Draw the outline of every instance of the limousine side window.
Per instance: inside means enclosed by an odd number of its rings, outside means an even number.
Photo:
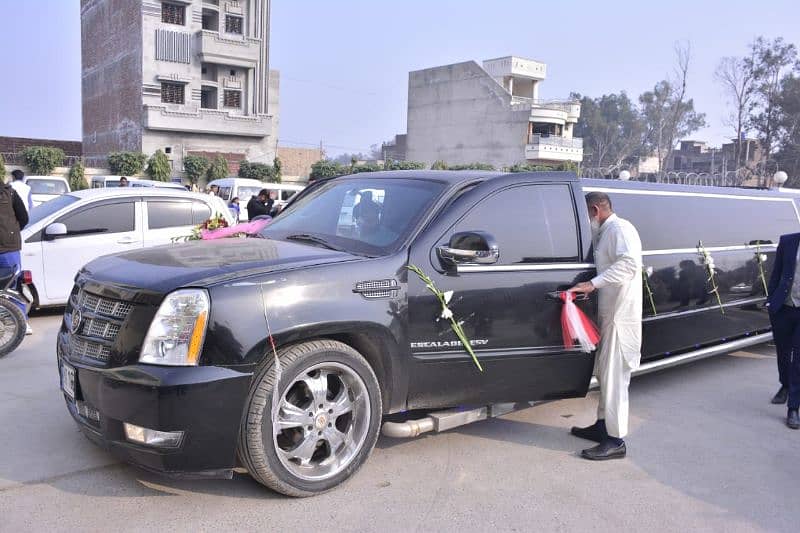
[[[452,229],[450,234],[462,231],[485,231],[494,237],[500,249],[499,265],[577,261],[579,256],[577,220],[570,188],[566,185],[554,184],[542,184],[510,187],[491,195],[474,206]]]
[[[740,246],[755,240],[777,242],[779,236],[785,233],[797,231],[798,219],[792,202],[781,200],[757,200],[742,198],[719,197],[715,198],[678,195],[628,194],[609,192],[615,212],[632,223],[639,232],[644,250],[670,250],[695,248],[701,239],[706,247],[727,246]],[[663,230],[668,222],[669,231]]]

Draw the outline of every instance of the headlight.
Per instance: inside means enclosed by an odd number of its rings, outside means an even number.
[[[169,294],[162,303],[151,324],[144,342],[139,359],[142,363],[179,366],[197,366],[204,341],[209,311],[209,294],[203,289],[181,289]]]

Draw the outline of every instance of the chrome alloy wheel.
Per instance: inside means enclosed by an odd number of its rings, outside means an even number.
[[[282,391],[272,422],[275,450],[282,465],[292,474],[301,479],[319,481],[335,476],[351,463],[363,445],[369,428],[371,414],[368,390],[362,378],[352,369],[340,363],[328,362],[314,365],[293,377]]]

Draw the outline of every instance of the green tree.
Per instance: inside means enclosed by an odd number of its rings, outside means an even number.
[[[475,162],[474,163],[462,164],[453,165],[449,166],[449,170],[476,170],[491,171],[496,169],[492,164]]]
[[[318,179],[330,178],[343,175],[347,173],[348,167],[344,167],[339,163],[325,159],[323,159],[318,161],[311,166],[311,172],[308,179],[311,181]]]
[[[789,176],[788,186],[797,187],[800,183],[800,77],[789,75],[782,80],[780,93],[776,103],[778,114],[778,124],[780,135],[777,143],[778,147],[773,158],[779,169],[786,171]]]
[[[223,156],[217,155],[209,167],[207,173],[207,179],[209,182],[214,180],[221,179],[227,177],[229,173],[229,169],[227,161]]]
[[[146,172],[150,179],[154,181],[165,182],[169,181],[171,170],[169,160],[164,152],[159,148],[151,157],[148,162]]]
[[[273,174],[272,181],[275,183],[281,183],[282,179],[282,164],[280,159],[276,156],[273,160]]]
[[[141,174],[147,161],[147,157],[144,153],[132,151],[123,151],[119,152],[113,152],[109,154],[107,158],[110,170],[114,175],[133,176]]]
[[[238,177],[257,180],[267,182],[274,182],[274,170],[272,166],[262,163],[251,163],[246,160],[242,160],[239,165]]]
[[[368,172],[374,172],[383,170],[382,166],[376,163],[367,163],[360,165],[355,165],[350,168],[350,173],[354,174]]]
[[[779,101],[781,97],[783,80],[792,74],[797,65],[797,50],[794,44],[787,43],[781,38],[777,38],[772,41],[759,37],[751,46],[752,59],[755,82],[755,97],[751,105],[749,126],[757,132],[765,156],[764,161],[765,166],[776,148],[781,126],[781,111]]]
[[[581,101],[581,113],[575,128],[574,135],[583,139],[585,166],[607,169],[605,173],[610,173],[621,166],[624,161],[641,150],[645,125],[635,105],[623,91],[618,94],[610,94],[595,98],[572,95]]]
[[[443,160],[436,160],[431,166],[431,170],[448,170],[448,166],[446,162]]]
[[[89,187],[85,179],[85,167],[82,160],[77,160],[71,167],[68,174],[68,179],[71,191],[83,190]]]
[[[750,109],[755,95],[756,83],[753,56],[749,57],[723,57],[720,61],[714,74],[714,78],[721,87],[732,111],[728,116],[724,117],[723,122],[734,130],[736,142],[735,151],[735,163],[737,170],[742,164],[743,143]]]
[[[195,155],[187,155],[183,160],[184,171],[191,184],[197,184],[202,177],[206,174],[210,165],[210,161],[206,157]]]
[[[413,161],[396,161],[389,159],[384,162],[384,170],[418,170],[425,169],[427,165],[425,163]]]
[[[61,165],[65,156],[64,151],[58,148],[38,146],[33,146],[22,149],[22,155],[27,166],[33,175],[50,175],[56,167]]]

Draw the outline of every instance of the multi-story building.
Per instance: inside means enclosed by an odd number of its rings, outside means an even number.
[[[160,148],[169,156],[176,174],[182,171],[182,157],[194,153],[210,156],[222,153],[234,167],[241,159],[271,163],[276,154],[278,121],[278,73],[269,69],[270,0],[81,0],[82,50],[83,149],[85,157],[102,157],[113,151],[134,150],[150,154]]]
[[[737,160],[736,153],[739,145],[734,138],[730,143],[724,143],[721,148],[709,147],[705,141],[685,140],[680,141],[679,148],[672,152],[672,156],[667,162],[666,166],[668,171],[717,173],[737,170]],[[757,139],[743,138],[741,144],[742,153],[739,159],[739,166],[754,169],[762,161],[763,151]]]
[[[583,155],[582,139],[573,137],[573,130],[580,114],[580,102],[571,100],[542,100],[539,94],[540,84],[546,77],[547,67],[544,63],[513,56],[484,61],[482,65],[471,61],[410,72],[409,79],[406,159],[431,163],[440,159],[449,164],[490,163],[498,167],[507,166],[517,163],[548,164],[568,162],[581,163]]]

